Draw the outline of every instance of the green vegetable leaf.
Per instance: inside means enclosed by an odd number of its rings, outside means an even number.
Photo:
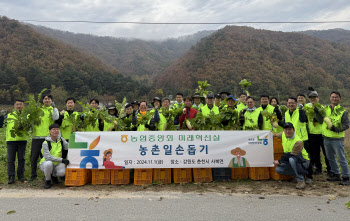
[[[350,201],[346,203],[345,202],[345,206],[349,209],[350,209]]]

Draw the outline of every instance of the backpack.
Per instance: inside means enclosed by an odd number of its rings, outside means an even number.
[[[62,158],[65,159],[67,158],[68,150],[66,150],[62,147],[64,147],[62,138],[60,141],[61,142],[62,152]],[[50,152],[52,148],[51,142],[49,141],[47,141],[49,150]],[[42,152],[40,152],[40,158],[43,158]]]

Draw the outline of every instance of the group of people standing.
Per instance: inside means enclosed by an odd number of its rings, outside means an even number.
[[[173,105],[168,97],[161,99],[157,97],[153,99],[151,111],[146,101],[139,102],[135,101],[125,105],[123,118],[131,119],[129,125],[130,130],[140,131],[147,130],[166,130],[167,122],[172,121],[178,130],[196,130],[193,126],[186,124],[186,120],[195,118],[199,111],[204,116],[218,115],[226,110],[235,110],[231,113],[237,115],[237,123],[242,130],[271,130],[275,136],[281,137],[285,153],[284,160],[275,162],[277,166],[276,172],[292,174],[297,177],[299,187],[305,188],[305,182],[304,177],[298,174],[294,167],[295,163],[290,164],[288,154],[290,154],[296,162],[303,159],[307,177],[306,181],[310,184],[313,175],[322,174],[322,166],[320,154],[322,149],[325,158],[328,181],[339,181],[343,185],[350,185],[349,176],[349,167],[345,156],[344,143],[345,130],[349,129],[349,121],[348,112],[340,106],[341,96],[339,92],[333,91],[330,95],[330,105],[325,107],[326,116],[332,120],[333,126],[329,128],[324,121],[324,117],[313,104],[320,102],[317,91],[311,91],[308,96],[310,103],[306,103],[306,95],[300,94],[296,97],[289,97],[287,101],[288,110],[283,114],[277,98],[266,95],[260,95],[260,107],[256,107],[254,98],[245,93],[241,93],[238,100],[227,92],[223,92],[215,95],[211,93],[207,94],[205,98],[199,94],[184,98],[183,93],[177,93],[176,100]],[[84,120],[84,114],[75,111],[75,98],[66,99],[66,109],[59,112],[55,106],[51,95],[44,95],[42,99],[44,115],[40,119],[40,124],[34,125],[31,152],[31,182],[37,178],[37,171],[38,159],[43,155],[40,163],[40,169],[45,173],[45,188],[51,188],[51,182],[57,182],[57,176],[64,176],[63,167],[70,163],[66,159],[69,137],[75,129],[71,117]],[[17,152],[18,158],[17,178],[21,181],[25,181],[24,172],[24,158],[27,140],[27,135],[12,137],[10,132],[14,124],[8,119],[14,119],[16,114],[21,112],[25,105],[24,101],[16,100],[14,104],[14,113],[7,114],[6,136],[8,155],[8,184],[15,183],[15,158]],[[117,122],[95,119],[93,124],[87,126],[83,131],[114,131]],[[107,105],[106,110],[111,117],[120,118],[119,111],[115,105]],[[165,112],[181,109],[180,113],[170,119],[166,119]],[[90,104],[91,111],[96,111],[99,107],[98,99],[91,99]],[[314,116],[307,115],[304,106],[314,107]],[[140,124],[140,119],[147,114],[153,116],[146,122]],[[342,178],[341,178],[336,156],[342,168]],[[263,114],[264,110],[275,117],[270,118]],[[224,120],[220,123],[224,126],[228,122]],[[294,155],[303,158],[295,159]]]

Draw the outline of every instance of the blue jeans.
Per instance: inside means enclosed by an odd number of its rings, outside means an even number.
[[[344,141],[339,139],[332,139],[324,138],[324,144],[328,160],[331,167],[331,172],[334,174],[339,175],[340,173],[338,164],[335,156],[337,156],[340,165],[342,170],[342,175],[345,179],[349,177],[349,166],[347,160],[345,156],[344,143]]]
[[[277,165],[276,170],[277,173],[280,174],[284,175],[293,176],[297,178],[297,181],[304,181],[304,175],[299,174],[297,170],[296,162],[295,161],[293,157],[289,158],[289,163],[284,163]],[[304,167],[307,168],[309,167],[309,161],[307,161],[304,163]]]

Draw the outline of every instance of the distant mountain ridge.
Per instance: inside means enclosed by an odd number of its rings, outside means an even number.
[[[131,98],[137,97],[148,93],[150,89],[118,73],[115,69],[104,64],[99,60],[92,56],[85,54],[70,46],[38,33],[34,31],[29,27],[20,23],[15,20],[11,20],[5,17],[0,17],[0,102],[4,101],[9,102],[8,96],[12,96],[10,100],[23,96],[27,93],[39,92],[44,88],[50,88],[52,84],[58,87],[61,86],[72,96],[86,96],[89,92],[93,90],[102,95],[104,94],[113,95],[117,94],[119,98],[127,95]]]
[[[311,30],[299,32],[300,33],[308,35],[319,38],[320,39],[327,40],[333,42],[340,43],[348,45],[350,45],[350,30],[340,29],[339,27],[339,29],[319,30]]]
[[[35,31],[78,48],[100,59],[106,64],[115,68],[122,74],[126,76],[130,76],[135,79],[140,80],[149,80],[156,75],[162,72],[176,60],[176,59],[184,54],[202,38],[211,34],[215,31],[204,31],[193,34],[172,39],[168,39],[163,41],[147,41],[135,39],[128,40],[123,38],[103,37],[85,34],[77,34],[70,32],[61,31],[41,26],[30,25]]]
[[[324,94],[334,89],[341,90],[350,89],[350,46],[334,43],[298,33],[291,33],[262,30],[247,27],[227,26],[222,29],[203,39],[188,52],[157,77],[154,84],[154,88],[164,88],[165,93],[172,94],[182,91],[194,90],[199,80],[207,80],[211,85],[210,89],[216,93],[222,90],[226,90],[237,95],[240,90],[238,83],[245,78],[252,82],[251,90],[257,96],[264,94],[288,96],[302,92],[307,94],[307,87],[312,86]]]

